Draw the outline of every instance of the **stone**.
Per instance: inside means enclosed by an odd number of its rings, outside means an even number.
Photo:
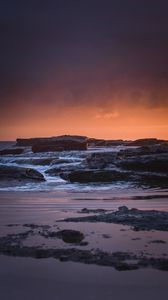
[[[92,170],[76,170],[78,171],[65,172],[60,174],[61,178],[68,181],[73,182],[85,183],[94,182],[104,182],[123,181],[129,180],[130,174],[131,173],[125,172],[121,172],[113,170],[105,170],[101,171],[97,170],[98,171]]]
[[[23,153],[24,151],[24,149],[22,148],[12,148],[14,149],[10,148],[8,149],[4,149],[0,151],[0,155],[18,155]]]
[[[134,141],[129,142],[128,141],[127,146],[146,146],[160,144],[165,143],[165,140],[162,140],[154,138],[147,138],[143,139],[138,139]]]
[[[4,180],[8,179],[15,180],[30,180],[45,181],[44,177],[41,173],[36,170],[30,168],[26,168],[11,166],[7,166],[1,165],[0,168],[0,180]]]
[[[82,234],[81,232],[76,230],[64,229],[65,230],[56,231],[58,232],[52,231],[53,232],[48,231],[43,234],[46,238],[57,238],[61,239],[66,243],[81,243],[81,242],[84,238],[83,232]]]

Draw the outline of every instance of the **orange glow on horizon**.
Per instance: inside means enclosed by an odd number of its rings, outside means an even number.
[[[148,108],[140,106],[131,107],[130,105],[110,107],[110,105],[103,108],[94,106],[88,107],[80,105],[79,106],[69,107],[59,110],[58,108],[48,107],[46,104],[46,107],[34,107],[33,109],[27,110],[26,114],[23,113],[19,118],[13,115],[3,124],[1,126],[0,140],[14,140],[19,137],[29,138],[30,137],[36,137],[55,136],[65,134],[75,134],[84,135],[91,137],[109,139],[122,139],[126,140],[133,139],[154,137],[168,140],[168,108]]]

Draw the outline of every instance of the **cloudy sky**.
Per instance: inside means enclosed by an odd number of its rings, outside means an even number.
[[[168,138],[168,1],[160,0],[33,0],[26,1],[19,0],[1,0],[0,5],[0,36],[1,40],[0,55],[0,140],[14,139],[17,137],[46,136],[62,134],[83,134],[90,136],[109,138],[122,138],[127,139],[143,137],[151,137]]]

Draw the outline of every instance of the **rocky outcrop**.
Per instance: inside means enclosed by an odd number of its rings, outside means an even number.
[[[120,150],[118,153],[118,158],[125,158],[135,156],[154,155],[158,154],[168,153],[168,144],[162,144],[160,145],[144,146],[136,148],[127,148],[129,149]]]
[[[70,182],[86,183],[93,182],[108,182],[121,181],[125,181],[130,179],[131,173],[127,172],[121,172],[113,170],[101,170],[103,171],[95,170],[76,170],[78,171],[65,172],[60,174],[61,178]]]
[[[82,150],[87,150],[87,143],[85,142],[67,141],[56,141],[52,143],[54,144],[47,144],[49,143],[43,144],[37,144],[32,147],[32,152],[36,153],[39,152],[57,152],[66,151],[70,151],[75,150],[73,151]]]
[[[24,149],[22,148],[10,148],[8,149],[4,149],[0,151],[0,155],[18,155],[23,153],[24,151]]]
[[[16,163],[22,165],[26,164],[31,165],[37,165],[46,166],[51,164],[53,160],[54,162],[55,158],[36,158],[38,159],[34,158],[33,159],[29,158],[23,158],[21,159],[13,160],[12,163]]]
[[[43,181],[45,180],[43,175],[39,172],[33,169],[29,168],[24,168],[12,166],[8,166],[0,165],[0,180],[32,180]]]
[[[55,141],[70,141],[83,142],[87,140],[87,137],[83,136],[71,135],[63,135],[61,136],[52,137],[44,138],[30,138],[26,139],[18,138],[16,141],[16,145],[19,146],[25,146],[23,147],[29,146],[33,146],[39,144],[44,144],[53,145]]]
[[[83,150],[87,150],[87,140],[83,137],[82,139],[81,137],[79,138],[71,136],[63,136],[61,137],[60,137],[49,139],[45,141],[40,141],[32,146],[32,150],[34,153],[41,152],[57,152],[62,151]]]
[[[113,166],[116,162],[116,158],[117,160],[118,156],[117,152],[94,152],[96,153],[92,153],[88,155],[87,155],[85,163],[87,168],[96,169],[102,169],[113,164]]]
[[[161,156],[160,155],[156,155],[138,156],[125,159],[124,159],[119,162],[119,166],[123,168],[124,169],[134,171],[150,172],[161,173],[167,173],[168,175],[168,153]]]
[[[148,146],[152,145],[161,144],[165,143],[165,140],[162,140],[154,138],[146,138],[144,139],[138,139],[134,141],[129,142],[128,141],[127,146]]]
[[[131,226],[134,230],[138,231],[139,230],[155,230],[168,231],[168,212],[158,211],[153,210],[147,211],[139,210],[134,208],[130,209],[129,208],[125,206],[120,206],[117,211],[108,213],[102,213],[94,215],[83,217],[77,217],[65,219],[62,221],[67,222],[99,222],[110,223],[126,225]]]
[[[88,140],[87,141],[89,146],[94,147],[104,147],[119,146],[124,145],[126,142],[122,140],[106,140],[102,139],[88,138]]]

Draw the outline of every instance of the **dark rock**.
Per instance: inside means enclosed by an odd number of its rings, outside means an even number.
[[[61,158],[57,158],[53,160],[51,165],[64,164],[71,164],[75,162],[81,162],[80,161],[79,159],[76,159],[76,161],[73,160],[75,159],[65,159],[63,158],[59,159]]]
[[[99,215],[95,215],[83,217],[79,217],[64,219],[64,222],[99,222],[110,223],[128,225],[132,227],[135,231],[144,230],[155,230],[168,231],[168,212],[157,211],[153,210],[149,211],[145,211],[136,209],[128,209],[128,208],[124,206],[115,212],[105,213],[100,213]]]
[[[129,148],[124,150],[120,150],[118,153],[118,158],[122,159],[134,156],[154,155],[158,154],[168,153],[168,144],[161,144],[161,145],[143,146],[144,147],[133,148]],[[152,156],[154,157],[156,156]]]
[[[92,138],[88,138],[88,140],[87,141],[89,146],[96,147],[107,147],[116,146],[120,146],[125,144],[125,141],[121,140],[108,140],[100,139]]]
[[[108,211],[109,210],[101,209],[91,209],[83,208],[82,210],[77,213],[88,213],[86,214],[91,213],[104,213]]]
[[[63,168],[61,167],[56,167],[48,169],[44,172],[47,174],[51,176],[58,176],[62,171],[63,173]]]
[[[34,153],[41,152],[57,152],[62,151],[83,150],[87,150],[87,143],[86,141],[82,142],[76,141],[72,139],[73,140],[69,140],[65,139],[66,140],[57,140],[46,142],[36,144],[32,146],[32,150]]]
[[[165,140],[162,140],[154,138],[146,138],[144,139],[138,139],[134,141],[128,142],[127,145],[130,146],[148,146],[152,145],[161,144],[165,143]]]
[[[62,179],[67,180],[71,182],[87,183],[92,182],[104,182],[123,181],[129,180],[130,176],[130,173],[126,172],[120,172],[113,170],[105,170],[101,171],[89,170],[79,170],[75,171],[62,173],[60,175]]]
[[[18,155],[23,153],[24,151],[24,149],[22,148],[12,148],[14,149],[10,148],[8,149],[4,149],[0,151],[0,155]]]
[[[29,159],[25,158],[26,159],[22,158],[24,159],[19,159],[12,161],[12,163],[23,164],[37,165],[41,165],[43,166],[52,164],[50,163],[56,159],[54,158],[32,158],[34,159],[28,158]]]
[[[43,145],[54,145],[58,147],[62,147],[61,144],[60,146],[61,142],[71,142],[69,141],[75,142],[82,143],[87,141],[87,137],[83,136],[69,135],[63,135],[61,136],[52,137],[46,138],[39,138],[21,139],[17,139],[16,141],[16,145],[19,146],[26,146]],[[60,144],[59,143],[60,141]]]
[[[83,232],[82,234],[80,231],[74,230],[62,230],[57,232],[57,237],[61,238],[64,242],[69,243],[80,243],[84,238]]]
[[[75,165],[76,166],[69,164],[62,166],[57,166],[50,168],[45,171],[45,173],[50,175],[51,176],[56,176],[60,175],[60,174],[65,172],[65,173],[67,172],[74,171],[74,169],[77,170],[78,168],[81,169],[80,167]]]
[[[118,208],[118,210],[119,212],[125,214],[123,213],[128,213],[129,210],[127,206],[122,206]]]
[[[106,266],[113,267],[119,271],[135,270],[137,269],[150,267],[159,270],[168,271],[168,259],[160,257],[161,258],[147,257],[143,253],[137,254],[126,252],[114,252],[112,253],[100,251],[98,248],[96,251],[73,248],[66,249],[45,248],[37,246],[24,246],[24,241],[34,233],[31,230],[23,233],[12,234],[0,237],[0,254],[11,256],[22,257],[31,257],[39,259],[50,258],[55,258],[61,261],[67,261],[78,262],[88,264],[93,264],[101,266]]]
[[[43,175],[39,172],[33,169],[29,168],[24,168],[12,166],[7,166],[1,165],[0,168],[0,180],[12,179],[23,180],[34,180],[43,181],[45,180]]]
[[[160,175],[149,173],[144,173],[140,174],[140,172],[137,176],[137,179],[135,179],[135,184],[138,186],[143,186],[149,188],[167,188],[168,186],[167,172],[166,174],[160,174]]]
[[[119,162],[119,166],[127,170],[136,171],[143,171],[161,173],[168,173],[168,152],[167,154],[160,156],[162,155],[153,156],[155,157],[146,156],[134,157],[125,159]]]
[[[36,145],[32,146],[32,151],[33,153],[46,152],[59,152],[64,151],[64,148],[59,146],[47,144],[34,144]]]
[[[115,165],[117,157],[117,153],[113,152],[95,152],[97,153],[92,153],[87,156],[86,161],[86,166],[90,169],[103,169],[107,167],[108,166]]]
[[[102,234],[103,238],[104,238],[108,239],[112,237],[108,234],[103,234],[103,236]]]
[[[162,240],[153,240],[151,241],[150,242],[150,243],[159,244],[166,244],[166,241]]]
[[[66,243],[81,243],[81,242],[84,238],[83,232],[82,234],[80,231],[75,230],[71,230],[67,229],[68,230],[61,230],[56,232],[52,232],[48,231],[43,234],[45,237],[50,238],[56,238],[54,237],[61,239]]]

